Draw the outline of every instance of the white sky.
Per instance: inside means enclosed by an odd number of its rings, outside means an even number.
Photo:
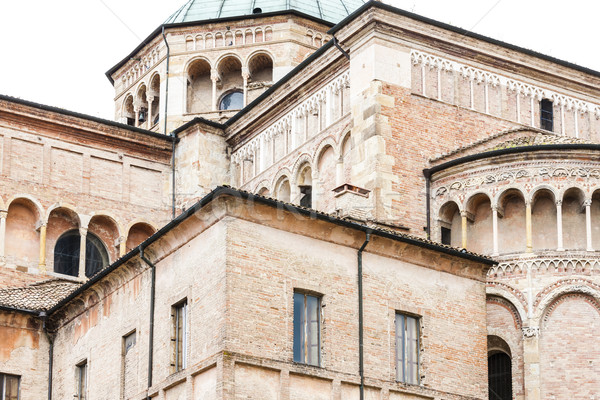
[[[113,118],[113,88],[104,73],[123,58],[186,1],[181,0],[5,0],[0,3],[0,93],[109,119]],[[500,40],[600,71],[599,22],[600,2],[588,0],[386,0],[388,4]]]

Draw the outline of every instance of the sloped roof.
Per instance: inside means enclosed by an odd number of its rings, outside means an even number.
[[[0,289],[0,307],[12,308],[21,310],[34,311],[46,311],[52,308],[82,284],[61,279],[51,279],[22,287]]]
[[[578,138],[566,136],[561,136],[553,134],[549,134],[537,133],[536,135],[520,137],[503,142],[486,150],[487,151],[492,151],[511,148],[533,146],[550,145],[573,144],[594,144],[593,142]]]
[[[200,21],[265,13],[293,10],[332,23],[337,23],[348,16],[366,2],[363,0],[189,0],[164,22],[167,24]]]

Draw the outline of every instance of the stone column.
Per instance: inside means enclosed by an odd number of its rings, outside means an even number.
[[[212,71],[211,69],[212,92],[212,108],[213,112],[218,110],[217,99],[217,83],[219,80],[219,75],[217,71],[213,69]]]
[[[126,253],[126,238],[122,236],[120,237],[119,238],[119,257],[123,257]]]
[[[40,272],[44,274],[47,272],[46,265],[46,242],[47,224],[43,222],[40,226],[39,259],[39,265],[38,265]]]
[[[153,113],[152,106],[154,98],[154,96],[150,96],[152,95],[148,96],[147,97],[147,105],[148,103],[147,117],[146,119],[148,122],[146,126],[148,127],[146,128],[150,128],[153,126],[153,122],[152,113]]]
[[[540,400],[540,365],[539,342],[539,328],[535,327],[523,327],[524,375],[525,398],[529,400]]]
[[[297,149],[298,145],[296,136],[297,128],[297,114],[294,112],[291,117],[291,128],[290,126],[291,134],[291,150]]]
[[[79,268],[79,273],[78,275],[81,280],[86,278],[85,272],[86,262],[86,242],[88,229],[83,227],[79,227],[80,239],[80,245]]]
[[[7,210],[1,210],[0,213],[0,262],[4,262],[5,258],[5,246],[6,228]]]
[[[318,174],[317,172],[313,170],[311,180],[312,178],[312,193],[311,198],[312,208],[317,210],[318,193],[320,189],[319,184],[318,178]]]
[[[290,181],[290,203],[295,204],[299,205],[300,203],[300,189],[298,186],[296,181],[294,180],[295,181]]]
[[[562,200],[557,200],[556,202],[557,218],[557,251],[564,251],[563,245],[562,212]]]
[[[594,251],[592,243],[592,239],[591,218],[591,200],[586,200],[584,203],[586,215],[586,234],[587,246],[586,250],[589,251]]]
[[[326,89],[325,98],[325,126],[322,128],[326,128],[328,127],[332,124],[333,120],[332,116],[333,112],[333,103],[332,88],[330,87]]]
[[[467,221],[468,223],[467,216],[467,212],[462,210],[461,215],[461,226],[462,224],[461,236],[462,240],[461,247],[466,249],[467,247]]]
[[[493,228],[493,256],[497,256],[499,254],[498,241],[498,207],[496,206],[492,206]]]
[[[531,205],[531,201],[527,201],[526,204],[526,251],[528,252],[532,252],[532,216],[531,214],[532,210]]]
[[[248,103],[247,99],[248,97],[248,82],[250,78],[250,74],[248,68],[243,66],[242,70],[243,86],[243,104],[245,107]]]
[[[346,182],[343,182],[344,178],[344,167],[343,160],[340,156],[336,164],[336,186],[340,186]]]
[[[134,105],[134,125],[135,127],[139,127],[139,113],[140,109],[139,105]]]

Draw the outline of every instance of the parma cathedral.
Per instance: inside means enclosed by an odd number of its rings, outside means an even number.
[[[188,0],[105,75],[115,89],[114,120],[106,120],[0,94],[0,400],[488,400],[593,400],[600,395],[600,72],[426,18],[375,0]]]

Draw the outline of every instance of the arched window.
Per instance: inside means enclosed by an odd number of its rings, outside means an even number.
[[[80,242],[80,235],[78,230],[72,230],[65,233],[57,240],[54,251],[54,271],[58,273],[74,276],[78,276],[79,268]],[[86,236],[86,262],[85,273],[87,277],[91,277],[109,263],[108,253],[102,242],[97,236],[92,233],[88,232]]]
[[[234,110],[243,108],[243,92],[239,91],[234,91],[230,92],[223,96],[220,102],[219,107],[220,110]]]
[[[503,352],[497,352],[490,355],[488,359],[488,372],[489,394],[489,400],[512,400],[512,381],[511,360],[510,356]]]

